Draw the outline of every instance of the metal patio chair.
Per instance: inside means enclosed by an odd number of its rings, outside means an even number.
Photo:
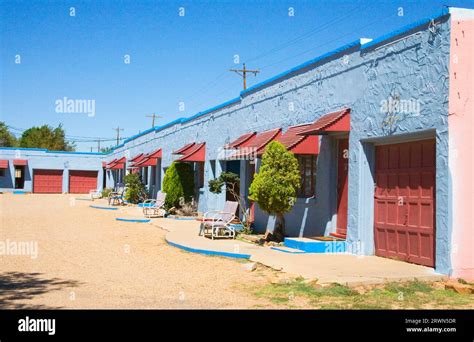
[[[225,205],[223,210],[214,210],[206,212],[201,220],[201,225],[199,235],[209,236],[210,235],[213,240],[216,237],[230,237],[235,238],[235,231],[231,224],[236,218],[236,213],[238,206],[238,202],[232,201],[226,201]]]
[[[143,205],[143,212],[144,216],[148,218],[155,217],[163,217],[166,215],[166,211],[164,208],[166,197],[166,193],[160,191],[160,192],[157,193],[157,198],[155,199],[147,199],[142,203]]]
[[[108,197],[108,204],[111,205],[120,205],[125,203],[124,197],[126,192],[127,188],[123,183],[118,183],[115,190],[110,193]]]

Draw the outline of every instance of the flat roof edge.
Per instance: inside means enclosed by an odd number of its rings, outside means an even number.
[[[361,38],[337,48],[321,55],[308,61],[302,63],[293,68],[289,69],[255,85],[245,90],[240,93],[241,97],[244,97],[250,94],[269,86],[274,84],[288,77],[290,77],[298,73],[303,72],[307,69],[310,69],[316,67],[316,65],[329,59],[335,57],[348,51],[353,49],[356,51],[361,45]]]
[[[98,152],[88,152],[68,151],[62,151],[50,150],[42,148],[34,148],[14,147],[0,147],[0,152],[1,150],[14,151],[18,150],[23,151],[32,151],[49,153],[56,154],[74,154],[93,155],[97,155],[101,156],[106,155],[106,153]]]
[[[399,29],[393,31],[374,39],[371,41],[361,46],[361,51],[365,51],[388,42],[394,39],[407,34],[412,31],[416,30],[423,26],[429,24],[433,20],[437,20],[449,15],[450,13],[448,8],[444,8],[443,10],[433,15],[419,20],[403,27]]]

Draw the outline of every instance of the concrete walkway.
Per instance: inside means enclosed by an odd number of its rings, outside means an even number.
[[[226,239],[214,240],[198,236],[199,222],[193,220],[155,219],[150,223],[168,231],[165,238],[169,244],[188,251],[211,255],[218,255],[239,258],[245,258],[287,273],[293,276],[301,276],[307,279],[318,279],[319,283],[338,283],[352,286],[378,284],[390,281],[423,280],[438,281],[446,278],[445,276],[438,274],[431,268],[374,256],[359,256],[347,254],[315,254],[311,253],[293,254],[274,250],[269,247],[263,247],[237,240]]]

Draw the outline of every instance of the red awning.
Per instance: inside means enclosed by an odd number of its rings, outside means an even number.
[[[236,149],[242,146],[250,143],[256,136],[256,132],[250,132],[252,133],[247,133],[241,136],[232,142],[224,146],[224,149]]]
[[[174,152],[174,154],[179,154],[183,155],[176,161],[185,162],[204,162],[205,160],[205,143],[192,143],[186,145],[177,151]]]
[[[106,164],[107,169],[108,168],[112,165],[117,161],[117,159],[113,159],[113,160]]]
[[[321,135],[329,133],[340,132],[350,132],[350,108],[346,108],[339,111],[327,114],[318,119],[305,130],[299,133],[301,135]]]
[[[190,143],[185,145],[181,148],[173,152],[173,154],[184,154],[184,152],[192,147],[197,143],[194,142],[192,143]]]
[[[132,166],[133,167],[139,167],[156,166],[157,164],[157,160],[158,158],[162,158],[162,151],[163,150],[159,149],[158,150],[140,157]]]
[[[0,169],[7,169],[8,167],[8,160],[0,160]]]
[[[25,159],[14,159],[13,161],[13,165],[18,166],[26,166],[28,163],[29,162]]]
[[[127,158],[123,157],[119,159],[115,159],[108,164],[107,167],[108,168],[114,170],[123,169],[124,167],[125,161],[126,163],[126,159]]]
[[[237,152],[230,156],[228,159],[245,159],[254,156],[262,154],[265,148],[269,143],[277,138],[281,135],[281,128],[271,130],[267,131],[257,134],[254,139],[245,144],[241,144]]]
[[[315,135],[313,136],[305,136],[298,134],[306,130],[307,130],[310,124],[306,124],[302,125],[294,126],[288,128],[288,129],[283,135],[279,136],[276,140],[283,144],[287,149],[295,154],[310,154],[314,155],[319,153],[319,137]]]
[[[137,155],[131,159],[130,158],[130,162],[135,162],[141,158],[144,154],[145,153],[141,153]]]

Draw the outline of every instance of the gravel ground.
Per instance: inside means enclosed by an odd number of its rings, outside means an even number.
[[[267,283],[270,274],[265,271],[251,272],[244,269],[242,262],[230,259],[188,253],[170,246],[164,240],[164,231],[149,223],[127,223],[115,221],[121,212],[92,209],[88,206],[93,202],[72,199],[86,196],[74,195],[22,195],[0,194],[0,245],[9,246],[10,250],[0,249],[0,308],[250,308],[271,306],[268,302],[251,296],[245,287]],[[34,259],[34,248],[29,255],[11,255],[11,248],[21,242],[37,242],[38,254]]]

